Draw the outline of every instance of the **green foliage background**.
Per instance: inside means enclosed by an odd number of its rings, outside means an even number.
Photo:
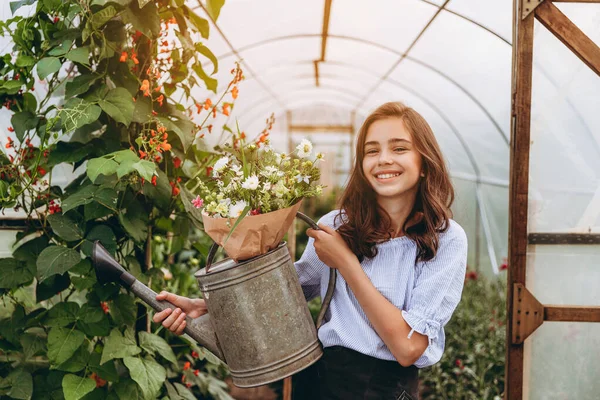
[[[11,122],[15,135],[16,161],[0,151],[0,209],[22,209],[28,216],[28,228],[18,234],[12,257],[0,260],[0,396],[18,399],[155,399],[230,398],[223,380],[228,370],[211,354],[151,323],[148,309],[118,285],[98,283],[90,259],[93,241],[100,241],[132,274],[158,291],[165,288],[183,295],[198,296],[192,272],[199,268],[209,245],[207,237],[193,236],[199,221],[186,211],[177,189],[186,200],[183,184],[209,163],[212,155],[192,146],[197,131],[203,129],[188,118],[185,107],[171,97],[176,91],[185,93],[188,103],[202,103],[209,90],[216,91],[216,80],[203,70],[203,63],[212,65],[212,74],[218,70],[217,58],[201,42],[193,43],[191,32],[205,39],[209,36],[209,22],[195,14],[180,0],[22,0],[9,3],[15,17],[0,23],[0,34],[11,37],[14,45],[10,53],[0,55],[0,103],[12,112]],[[166,22],[174,26],[179,45],[170,50],[171,61],[163,65],[167,80],[145,97],[139,90],[145,80],[154,80],[150,66],[157,65],[162,28]],[[140,159],[141,136],[161,125],[167,129],[171,148],[158,159]],[[65,162],[76,169],[87,163],[81,174],[63,189],[52,184],[52,168]],[[207,11],[216,20],[225,0],[208,0]],[[45,82],[46,96],[40,100],[30,92],[37,78]],[[23,6],[32,6],[26,17],[18,14]],[[121,58],[124,51],[131,55],[125,63]],[[181,166],[174,157],[189,161]],[[193,97],[198,93],[205,97],[200,100]]]

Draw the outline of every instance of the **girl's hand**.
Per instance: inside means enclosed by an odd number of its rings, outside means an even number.
[[[155,298],[160,301],[165,300],[178,307],[174,310],[168,308],[154,315],[153,320],[156,323],[162,323],[163,326],[172,332],[178,335],[182,334],[186,326],[185,316],[192,318],[196,318],[207,313],[208,312],[205,301],[202,299],[192,299],[185,297],[176,295],[162,290]]]
[[[333,228],[323,224],[319,224],[320,230],[308,229],[306,233],[310,237],[314,239],[314,244],[315,250],[320,260],[331,268],[342,269],[357,259],[356,255],[352,252],[340,234]]]

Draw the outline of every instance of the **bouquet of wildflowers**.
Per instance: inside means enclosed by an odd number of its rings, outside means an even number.
[[[243,259],[262,254],[278,245],[293,220],[302,199],[320,195],[324,186],[317,184],[321,174],[317,163],[324,158],[320,152],[314,155],[312,144],[306,139],[301,141],[292,154],[279,153],[273,150],[263,134],[259,140],[247,143],[245,134],[239,132],[233,136],[232,146],[225,148],[222,155],[209,169],[209,177],[197,177],[195,185],[191,191],[196,197],[191,201],[194,207],[201,208],[205,230],[216,242],[224,246],[229,256],[235,259]]]

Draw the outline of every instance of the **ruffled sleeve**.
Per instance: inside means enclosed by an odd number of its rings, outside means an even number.
[[[451,220],[451,226],[447,231],[440,234],[440,244],[436,255],[432,260],[425,262],[419,275],[416,279],[415,284],[406,306],[402,313],[404,319],[411,328],[408,338],[411,338],[415,331],[428,337],[429,345],[421,357],[414,364],[420,368],[432,365],[440,360],[444,350],[445,340],[444,327],[450,319],[461,298],[466,270],[467,252],[467,238],[462,228],[455,222]]]

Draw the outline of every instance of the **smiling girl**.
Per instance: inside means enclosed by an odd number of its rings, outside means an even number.
[[[309,243],[296,266],[306,298],[325,297],[330,267],[338,270],[336,287],[325,322],[317,333],[324,347],[324,355],[314,368],[319,385],[312,385],[319,393],[304,393],[304,397],[327,399],[418,399],[418,369],[433,365],[441,359],[445,342],[444,328],[461,298],[466,268],[467,239],[463,230],[451,217],[450,207],[454,198],[454,190],[438,144],[430,127],[420,114],[399,102],[383,104],[367,117],[358,134],[355,163],[348,184],[341,198],[340,209],[330,212],[319,221],[320,230],[308,229]],[[310,383],[296,385],[297,399]]]
[[[444,351],[445,337],[444,328],[460,300],[466,271],[467,239],[463,230],[451,217],[450,207],[454,199],[454,191],[438,144],[430,127],[420,114],[399,102],[383,104],[367,117],[359,132],[356,150],[357,157],[347,186],[341,198],[340,208],[325,215],[319,222],[320,230],[308,230],[309,240],[301,259],[295,264],[305,297],[309,300],[319,295],[324,299],[329,277],[329,268],[338,269],[336,287],[325,320],[318,333],[325,355],[313,366],[294,377],[294,399],[418,399],[418,369],[430,366],[439,361]],[[196,317],[206,312],[205,301],[188,299],[161,291],[156,299],[169,301],[179,307],[172,313],[169,308],[155,315],[154,320],[180,335],[185,327],[185,316]]]

